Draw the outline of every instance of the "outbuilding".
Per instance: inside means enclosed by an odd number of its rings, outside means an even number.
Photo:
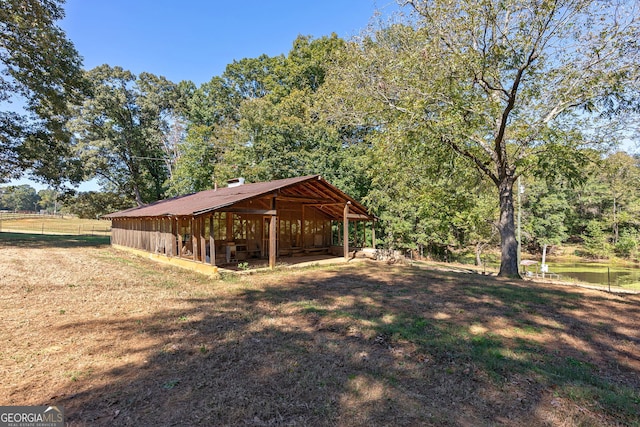
[[[272,269],[279,257],[325,254],[348,258],[356,248],[375,247],[375,217],[361,204],[318,175],[312,175],[257,183],[245,183],[242,178],[229,181],[228,186],[164,200],[103,216],[112,221],[111,242],[113,246],[130,248],[170,258],[178,258],[213,266],[233,265],[241,262],[264,259]]]

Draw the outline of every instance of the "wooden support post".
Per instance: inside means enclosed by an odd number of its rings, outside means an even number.
[[[206,246],[205,235],[206,231],[205,226],[205,220],[203,216],[197,219],[199,232],[198,235],[199,239],[200,259],[200,263],[206,263]]]
[[[305,206],[303,203],[301,211],[301,224],[300,237],[301,239],[299,247],[305,248]]]
[[[226,220],[226,236],[227,242],[231,242],[234,240],[233,233],[233,213],[229,212],[225,212]]]
[[[376,242],[375,225],[375,221],[376,220],[372,221],[372,246],[375,250],[376,246]]]
[[[181,218],[179,217],[176,219],[177,223],[177,238],[178,244],[177,253],[178,257],[182,257],[183,253],[182,252],[183,244],[182,229]]]
[[[164,221],[165,243],[165,255],[169,257],[173,256],[173,245],[174,247],[173,240],[174,242],[172,231],[172,218],[166,218],[162,221]]]
[[[212,213],[209,218],[209,236],[210,258],[210,264],[215,267],[216,254],[215,249],[215,245],[214,222],[214,217]]]
[[[270,219],[269,226],[269,265],[270,269],[275,269],[277,250],[276,238],[277,228],[277,215],[272,215]],[[272,210],[276,210],[276,200],[275,195],[272,201]]]
[[[192,216],[190,221],[191,225],[190,229],[192,246],[191,251],[192,249],[192,257],[193,261],[197,261],[198,254],[198,250],[197,227],[197,222],[193,216]]]
[[[345,261],[349,259],[349,223],[348,218],[350,201],[345,204],[343,215],[343,247]]]

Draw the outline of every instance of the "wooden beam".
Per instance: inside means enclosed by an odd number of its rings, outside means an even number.
[[[165,251],[167,256],[172,257],[174,256],[176,241],[174,230],[174,219],[170,217],[166,219],[166,238],[167,240],[165,244],[166,246]]]
[[[277,250],[276,238],[277,226],[277,216],[274,214],[272,214],[270,219],[269,228],[269,265],[270,269],[275,269]],[[276,200],[275,196],[272,200],[272,207],[275,212],[276,210]]]
[[[278,196],[277,199],[278,201],[297,202],[301,203],[324,204],[331,204],[335,203],[335,199],[329,199],[317,198],[302,196]]]
[[[210,264],[215,267],[216,254],[215,250],[214,217],[212,213],[209,217],[209,229],[210,233],[209,236],[210,258]]]
[[[233,214],[228,212],[225,212],[226,228],[226,241],[229,242],[233,241]]]
[[[306,222],[305,213],[305,205],[302,205],[301,214],[301,226],[300,235],[301,237],[300,246],[304,248],[305,246],[305,220]]]
[[[197,223],[194,217],[191,217],[190,226],[191,241],[191,245],[192,257],[193,261],[197,261],[198,247],[198,243],[196,231]]]
[[[182,229],[181,218],[177,216],[176,220],[177,226],[177,231],[176,229],[177,235],[178,244],[177,253],[178,257],[182,257],[183,253],[182,249],[183,247]]]
[[[224,209],[220,212],[235,213],[245,214],[264,215],[276,215],[277,212],[273,209],[269,210],[262,209],[240,208],[227,208],[229,209]]]
[[[348,220],[349,214],[349,208],[350,202],[348,202],[344,205],[343,218],[343,246],[344,256],[345,260],[348,260],[349,254],[349,218]]]
[[[366,215],[350,213],[348,215],[348,219],[368,220],[370,220],[370,217]]]
[[[344,206],[344,203],[346,202],[340,202],[336,203],[332,202],[330,203],[316,203],[306,204],[306,206],[314,206],[312,207],[318,206],[322,207],[323,206],[328,206],[326,207],[333,206]]]
[[[199,260],[203,263],[206,263],[206,251],[205,230],[205,220],[204,216],[198,219],[199,225],[200,251],[201,259]]]

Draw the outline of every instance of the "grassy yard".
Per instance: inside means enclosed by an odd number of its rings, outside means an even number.
[[[46,234],[52,234],[108,236],[110,232],[111,225],[111,221],[90,219],[84,219],[68,216],[63,217],[59,216],[52,216],[28,214],[14,214],[0,213],[0,232],[16,232]]]
[[[62,405],[71,426],[211,425],[470,426],[565,426],[640,425],[640,296],[612,294],[569,286],[500,280],[486,276],[449,271],[444,268],[366,263],[273,272],[213,281],[197,274],[164,266],[111,248],[103,237],[36,236],[0,233],[1,339],[4,344],[0,354],[0,402],[4,405]]]

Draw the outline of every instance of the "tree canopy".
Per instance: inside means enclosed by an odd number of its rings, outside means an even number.
[[[164,139],[169,130],[169,120],[178,98],[177,86],[162,77],[143,72],[138,76],[121,68],[103,65],[87,72],[86,78],[92,84],[91,93],[80,106],[74,107],[75,114],[68,125],[74,133],[76,153],[83,163],[85,172],[89,177],[98,177],[107,189],[112,189],[117,193],[129,196],[141,204],[162,198],[168,171],[165,162]]]
[[[364,204],[381,219],[377,225],[382,245],[447,259],[467,249],[480,264],[485,247],[500,244],[501,276],[518,276],[514,211],[522,210],[525,247],[535,250],[569,240],[580,243],[595,256],[637,256],[640,239],[639,158],[614,148],[637,136],[639,64],[639,6],[636,1],[556,0],[401,0],[402,14],[379,20],[360,36],[345,41],[334,34],[322,37],[297,36],[287,54],[236,59],[219,75],[199,86],[189,81],[175,83],[147,71],[136,75],[116,65],[104,65],[82,72],[78,54],[54,22],[63,16],[61,0],[2,1],[0,101],[23,96],[28,114],[0,112],[0,180],[29,168],[55,185],[67,179],[98,178],[104,193],[84,193],[66,202],[81,214],[90,216],[131,203],[145,204],[166,197],[208,189],[240,175],[251,182],[318,173]],[[514,206],[513,186],[520,176],[527,189],[521,206]]]
[[[67,108],[68,102],[78,102],[83,96],[85,85],[82,78],[81,59],[73,44],[56,24],[64,15],[62,0],[1,0],[0,5],[0,102],[5,106],[0,113],[0,181],[20,176],[29,168],[35,175],[51,182],[59,182],[64,179],[79,180],[77,164],[70,160],[69,136],[64,127],[68,112]]]
[[[364,109],[383,129],[392,126],[407,130],[419,128],[426,148],[444,147],[463,158],[485,175],[497,187],[500,207],[499,227],[502,250],[500,276],[518,276],[517,251],[514,223],[513,185],[518,176],[539,167],[546,168],[546,158],[553,158],[556,166],[564,166],[568,171],[546,171],[550,173],[570,172],[580,163],[581,149],[589,144],[604,145],[616,135],[616,123],[607,112],[630,96],[637,96],[638,66],[638,4],[633,2],[602,2],[586,0],[548,1],[474,1],[417,0],[403,2],[413,11],[404,22],[384,26],[350,44],[344,60],[334,71],[333,83],[339,94],[337,106],[347,109]]]

